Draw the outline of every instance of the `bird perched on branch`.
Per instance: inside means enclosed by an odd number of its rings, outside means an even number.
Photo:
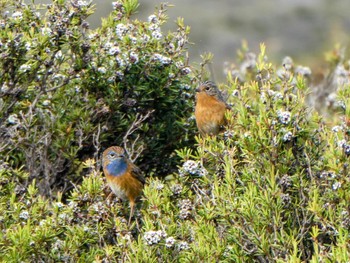
[[[103,152],[103,156],[102,160],[103,166],[103,170],[106,177],[108,183],[114,194],[119,198],[123,200],[129,200],[130,206],[130,212],[129,216],[128,225],[130,225],[131,219],[133,215],[135,206],[136,198],[142,193],[143,187],[145,183],[145,179],[141,172],[141,170],[129,160],[125,151],[123,148],[116,146],[112,146],[107,149]]]
[[[219,133],[223,126],[226,122],[225,116],[225,112],[230,108],[225,101],[222,94],[216,85],[216,84],[211,81],[205,81],[198,86],[196,90],[196,97],[195,116],[197,125],[199,132],[203,135],[215,135]]]

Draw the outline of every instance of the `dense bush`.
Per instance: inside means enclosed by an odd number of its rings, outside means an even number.
[[[187,75],[191,72],[185,52],[189,30],[179,18],[177,32],[165,34],[161,31],[161,25],[166,21],[165,6],[161,6],[146,22],[130,19],[137,6],[137,0],[129,0],[113,3],[114,10],[108,18],[103,20],[101,28],[90,30],[86,19],[92,12],[93,6],[84,1],[55,1],[47,7],[47,11],[43,14],[38,12],[38,6],[26,5],[21,2],[4,1],[1,14],[0,51],[1,56],[0,69],[0,104],[1,133],[0,152],[14,168],[22,166],[29,174],[27,184],[36,179],[41,193],[50,195],[52,190],[66,191],[72,187],[72,182],[78,182],[84,173],[81,169],[81,161],[88,157],[97,156],[98,152],[111,145],[123,145],[127,147],[132,158],[138,157],[138,165],[149,174],[164,175],[176,167],[177,158],[173,150],[193,144],[193,122],[190,118],[193,107],[193,101],[189,92],[191,80]]]
[[[185,148],[186,132],[182,133],[177,145],[177,155],[182,161],[175,172],[168,168],[165,178],[148,177],[143,197],[131,227],[127,226],[128,207],[109,197],[96,155],[102,144],[123,141],[123,135],[132,128],[137,113],[147,114],[148,110],[155,110],[129,138],[132,142],[139,136],[135,149],[149,140],[158,145],[144,150],[137,160],[139,166],[148,165],[148,159],[161,153],[156,150],[163,145],[162,137],[151,137],[149,131],[156,125],[173,127],[155,113],[165,108],[158,105],[149,107],[155,94],[148,96],[138,90],[142,86],[151,92],[164,90],[154,84],[175,77],[170,83],[175,87],[189,82],[189,77],[173,62],[168,65],[160,65],[151,58],[147,63],[139,57],[138,63],[124,70],[124,77],[116,73],[121,65],[114,65],[102,48],[89,54],[90,58],[103,60],[102,65],[95,61],[85,63],[74,51],[74,46],[70,41],[61,52],[66,55],[61,67],[69,72],[68,62],[74,67],[80,63],[81,68],[67,79],[51,79],[51,73],[40,75],[40,67],[30,74],[15,74],[12,79],[16,85],[9,86],[12,70],[20,70],[15,64],[26,56],[12,55],[6,71],[2,94],[2,136],[9,136],[1,142],[2,154],[9,153],[0,166],[0,257],[4,262],[19,261],[46,262],[260,262],[350,262],[349,221],[350,180],[349,175],[349,74],[348,63],[338,59],[332,68],[344,70],[331,73],[329,78],[336,87],[336,117],[327,122],[307,106],[311,73],[307,67],[295,66],[290,58],[285,58],[281,66],[276,67],[267,60],[263,44],[258,57],[245,48],[239,54],[240,62],[227,68],[227,89],[232,110],[227,114],[228,122],[225,132],[215,137],[196,137],[196,143]],[[43,175],[31,169],[41,163],[44,170],[51,164],[61,164],[64,169],[55,172],[69,181],[72,175],[86,175],[73,189],[64,196],[61,191],[51,195],[57,200],[47,199],[41,195]],[[118,21],[112,21],[130,13],[126,7],[132,2],[124,1],[124,10],[117,4],[113,15],[99,31],[99,36],[112,37]],[[22,79],[46,82],[52,90],[40,92],[42,86],[20,86]],[[188,112],[174,111],[179,119],[191,117],[192,100],[185,98],[183,102]],[[135,21],[134,33],[147,30],[142,22]],[[178,124],[190,134],[197,131],[180,120]],[[61,126],[56,135],[65,133],[67,137],[43,136]],[[165,56],[166,44],[160,40],[157,52]],[[162,165],[172,167],[172,159],[162,157]],[[107,64],[111,68],[115,67],[114,73],[98,69]],[[97,49],[99,45],[105,48],[106,43],[97,45],[94,39],[89,50]],[[121,97],[132,104],[117,104]],[[164,78],[151,79],[152,72]],[[89,111],[95,115],[80,119]],[[75,96],[67,96],[66,91],[72,90]],[[56,70],[51,64],[45,70]],[[71,121],[68,127],[63,125],[64,121]],[[177,99],[186,92],[180,90]],[[46,159],[40,163],[41,153]],[[114,27],[105,26],[109,23],[115,23]],[[36,145],[33,138],[40,138]],[[185,58],[179,55],[179,61]]]

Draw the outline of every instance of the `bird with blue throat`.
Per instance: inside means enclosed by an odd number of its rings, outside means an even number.
[[[145,179],[140,169],[134,164],[130,161],[125,150],[121,147],[117,146],[113,146],[106,149],[103,153],[102,161],[103,169],[105,175],[108,183],[113,193],[119,198],[123,200],[128,200],[130,204],[130,212],[129,216],[128,225],[130,225],[132,216],[133,216],[136,202],[136,199],[141,195],[145,183]]]
[[[232,109],[226,102],[221,92],[214,82],[210,81],[205,81],[199,85],[196,89],[196,96],[195,117],[197,126],[201,135],[216,135],[223,130],[223,126],[226,124],[226,120],[225,115],[226,111]]]

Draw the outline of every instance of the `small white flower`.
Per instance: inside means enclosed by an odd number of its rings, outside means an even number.
[[[137,44],[138,39],[135,37],[130,37],[130,39],[131,43],[135,45],[136,44]]]
[[[340,182],[336,182],[332,185],[332,189],[335,190],[339,189],[341,187],[341,183]]]
[[[346,144],[343,146],[344,151],[346,155],[350,155],[350,145]]]
[[[27,220],[29,218],[29,214],[28,211],[23,211],[19,214],[19,218],[25,220]]]
[[[155,190],[159,190],[158,191],[163,189],[164,188],[164,184],[160,183],[158,183],[155,188],[157,189]]]
[[[96,70],[100,73],[103,74],[105,74],[107,70],[106,69],[105,67],[100,67]]]
[[[123,24],[118,24],[116,27],[116,33],[119,38],[122,38],[127,33],[128,29],[128,27]]]
[[[151,35],[152,35],[152,37],[158,40],[162,38],[162,33],[159,31],[153,31]]]
[[[118,1],[116,2],[112,2],[112,6],[114,10],[121,9],[119,8],[123,7],[122,3]]]
[[[124,77],[124,73],[121,71],[116,71],[116,76],[120,79],[122,79]]]
[[[44,219],[39,222],[39,226],[43,227],[44,226],[47,224],[47,220]]]
[[[184,66],[183,62],[181,61],[177,61],[175,64],[177,68],[182,69]]]
[[[79,0],[77,3],[78,6],[81,7],[87,6],[89,4],[85,1],[83,1]]]
[[[295,73],[300,74],[303,76],[310,76],[312,73],[311,69],[309,67],[301,66],[297,66],[295,70]]]
[[[280,122],[280,123],[284,124],[288,124],[291,120],[291,113],[288,111],[282,111],[280,110],[276,113],[278,114],[278,118]]]
[[[198,172],[198,176],[199,176],[203,177],[208,175],[208,171],[203,167],[201,167]]]
[[[88,35],[88,38],[91,40],[95,39],[98,35],[97,33],[92,33]]]
[[[172,248],[174,245],[176,241],[174,237],[171,236],[171,237],[166,238],[165,242],[165,246],[168,248]]]
[[[185,162],[182,167],[185,172],[192,174],[196,174],[198,170],[199,163],[195,161],[191,160],[189,160]]]
[[[281,100],[283,99],[283,95],[279,92],[276,92],[272,90],[267,90],[268,95],[273,98],[274,101]]]
[[[155,54],[154,54],[152,59],[158,61],[164,65],[167,65],[171,63],[171,59],[168,57],[162,55],[158,53],[157,53]]]
[[[191,69],[189,67],[185,67],[181,70],[183,74],[187,75],[191,73]]]
[[[152,31],[159,31],[160,29],[159,30],[159,25],[157,24],[152,24],[150,25],[149,25],[148,29]]]
[[[61,50],[60,50],[55,54],[55,58],[57,59],[61,59],[65,56],[63,55]]]
[[[59,219],[64,220],[68,219],[69,217],[67,213],[63,213],[59,214],[58,218],[59,216]]]
[[[342,149],[344,148],[347,143],[345,139],[341,139],[343,140],[339,140],[337,143],[338,147]]]
[[[41,33],[44,35],[50,36],[52,33],[52,32],[51,28],[45,27],[43,28],[41,28]]]
[[[56,207],[60,209],[60,208],[64,207],[64,204],[61,202],[56,202],[55,205]]]
[[[343,130],[344,129],[340,126],[338,125],[333,127],[332,128],[332,132],[336,133]]]
[[[165,232],[160,230],[156,231],[151,231],[153,230],[145,232],[145,233],[143,237],[146,243],[146,244],[151,245],[159,243],[161,240],[161,239],[166,237],[166,233]]]
[[[16,124],[20,122],[18,117],[17,114],[11,114],[8,118],[8,120],[7,118],[8,123],[12,124]]]
[[[20,20],[22,20],[23,16],[23,13],[19,11],[17,11],[12,14],[12,18]]]
[[[288,131],[290,132],[285,133],[282,139],[283,142],[288,142],[292,140],[293,136],[292,132]]]
[[[239,96],[239,90],[235,89],[234,91],[233,89],[232,96],[237,97]]]
[[[109,48],[108,53],[110,55],[118,55],[121,51],[119,47],[117,46],[113,46]]]
[[[139,57],[137,53],[133,51],[131,52],[130,53],[130,61],[135,64],[137,64],[139,60]]]
[[[103,50],[108,50],[114,45],[110,42],[106,42],[103,47],[105,49]]]
[[[122,58],[118,56],[116,58],[116,62],[117,62],[119,67],[121,68],[125,66],[126,64],[123,58]]]
[[[55,251],[59,251],[64,245],[64,241],[59,239],[58,238],[54,244],[53,242],[52,249]]]
[[[179,47],[183,47],[185,43],[186,42],[184,38],[180,38],[177,42],[177,44]]]
[[[155,24],[158,23],[158,17],[157,16],[153,14],[154,15],[150,15],[148,18],[148,22]]]
[[[50,105],[51,101],[50,103],[50,100],[44,100],[42,103],[43,106],[47,106]]]
[[[1,88],[1,92],[5,93],[10,89],[6,82],[4,82]]]
[[[180,243],[179,241],[178,248],[180,251],[183,250],[188,250],[190,248],[188,243],[185,241],[181,241]]]
[[[25,45],[25,47],[27,51],[30,50],[31,46],[31,43],[30,42],[26,42]]]
[[[30,70],[31,68],[31,66],[26,64],[24,64],[20,66],[19,71],[24,72],[26,72]]]
[[[141,39],[143,43],[144,44],[148,42],[149,42],[150,38],[150,36],[146,34],[145,34],[141,36]]]
[[[172,185],[170,189],[173,193],[173,194],[178,195],[182,192],[183,189],[182,186],[183,185],[177,184],[173,185]]]

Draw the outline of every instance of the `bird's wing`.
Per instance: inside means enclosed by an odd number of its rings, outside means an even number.
[[[132,164],[132,175],[143,184],[145,184],[146,183],[145,178],[142,173],[141,169],[139,169],[136,165]]]

